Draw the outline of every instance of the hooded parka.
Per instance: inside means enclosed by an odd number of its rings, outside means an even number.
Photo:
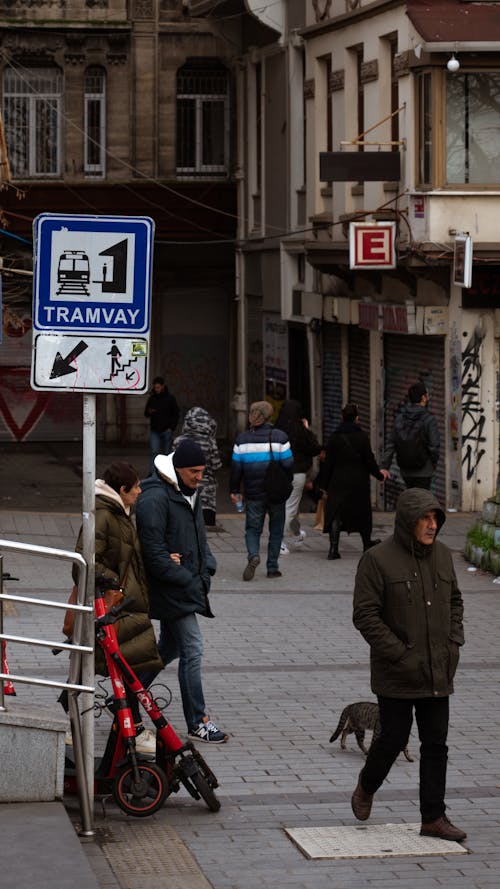
[[[98,478],[95,483],[95,572],[123,585],[125,596],[135,599],[127,608],[125,616],[115,624],[121,653],[135,672],[162,670],[163,663],[158,653],[154,629],[149,616],[149,599],[145,573],[137,533],[132,519],[119,494],[102,480]],[[100,647],[96,645],[95,658],[95,671],[101,675],[107,675],[104,656]],[[80,532],[76,546],[78,552],[82,552],[82,532]]]
[[[216,571],[216,562],[207,542],[200,499],[197,493],[187,498],[180,490],[173,462],[173,454],[156,457],[155,466],[160,462],[161,470],[141,483],[142,493],[136,505],[137,525],[148,583],[151,617],[158,619],[175,620],[192,613],[213,617],[208,598],[211,577]],[[170,558],[170,553],[180,553],[181,565]]]
[[[202,482],[198,485],[203,508],[216,512],[216,502],[217,486],[215,472],[223,466],[216,440],[217,424],[204,408],[197,406],[187,411],[183,422],[181,434],[175,439],[173,445],[175,450],[184,439],[191,439],[198,443],[202,449],[205,456],[205,469]]]
[[[409,699],[447,696],[453,692],[453,680],[459,660],[459,648],[464,642],[462,597],[458,587],[450,550],[436,538],[431,546],[420,544],[413,535],[417,520],[430,511],[435,511],[439,531],[446,518],[434,495],[423,489],[411,488],[400,495],[397,505],[394,534],[381,544],[367,551],[360,561],[355,581],[353,622],[370,646],[371,686],[374,693],[383,697]]]

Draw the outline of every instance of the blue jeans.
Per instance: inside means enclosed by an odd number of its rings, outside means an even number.
[[[197,727],[206,714],[201,678],[201,664],[203,652],[203,642],[196,614],[192,613],[173,621],[161,620],[158,647],[159,653],[165,667],[175,659],[179,657],[178,675],[184,714],[188,730]],[[143,685],[150,685],[159,673],[140,674]]]
[[[161,432],[150,430],[151,465],[151,472],[153,472],[154,466],[154,459],[159,454],[168,454],[172,451],[173,431],[169,429],[167,429]]]
[[[269,536],[266,567],[268,572],[278,570],[278,562],[285,520],[285,503],[277,504],[269,504],[264,501],[246,500],[246,509],[245,539],[249,558],[260,553],[260,540],[266,515],[269,515]]]

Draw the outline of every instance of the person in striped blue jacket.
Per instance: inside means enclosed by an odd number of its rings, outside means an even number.
[[[285,519],[285,503],[268,503],[266,488],[266,474],[270,463],[272,446],[272,458],[281,462],[292,478],[293,472],[293,456],[287,434],[273,426],[270,421],[273,411],[272,406],[266,401],[259,401],[251,404],[249,412],[249,428],[238,435],[233,447],[230,481],[230,498],[235,505],[241,498],[241,488],[244,497],[246,513],[245,536],[248,558],[243,574],[243,581],[251,581],[260,562],[260,541],[266,516],[269,520],[269,536],[266,565],[268,578],[278,578],[282,576],[278,564]]]

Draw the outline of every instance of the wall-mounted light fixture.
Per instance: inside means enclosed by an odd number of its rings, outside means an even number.
[[[460,67],[460,62],[456,57],[454,52],[451,57],[447,63],[447,68],[450,73],[456,73]]]
[[[314,317],[310,320],[308,325],[311,332],[315,334],[319,334],[321,330],[322,324],[322,319]]]

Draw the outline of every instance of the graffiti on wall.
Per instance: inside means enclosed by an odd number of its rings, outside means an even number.
[[[461,344],[455,322],[450,329],[449,349],[450,353],[450,392],[449,397],[450,401],[449,422],[449,443],[450,447],[449,458],[450,490],[450,508],[456,508],[461,501],[461,455],[462,451],[461,444],[461,395],[462,363]]]
[[[481,403],[481,395],[480,391],[482,372],[481,353],[485,333],[477,326],[471,335],[462,353],[461,401],[462,419],[462,465],[465,471],[466,479],[470,480],[476,473],[480,462],[485,453],[485,449],[482,445],[486,439],[484,432],[485,419],[484,410]]]

